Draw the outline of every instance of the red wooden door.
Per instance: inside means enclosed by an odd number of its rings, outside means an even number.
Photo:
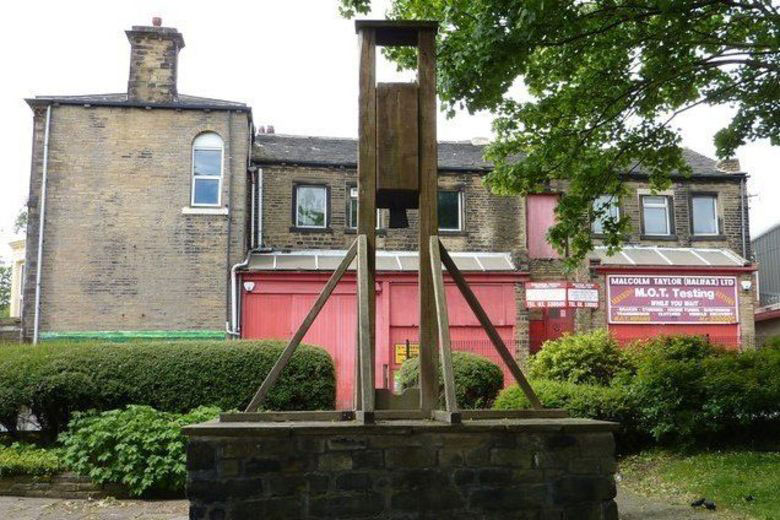
[[[548,229],[555,224],[555,210],[557,206],[559,198],[557,194],[529,194],[526,199],[526,230],[528,254],[530,258],[547,259],[552,259],[559,258],[558,254],[548,242],[546,236]]]
[[[574,332],[574,309],[568,309],[550,308],[548,309],[538,309],[533,312],[529,320],[529,347],[532,354],[538,352],[542,347],[545,341],[557,339],[561,337],[565,332]]]

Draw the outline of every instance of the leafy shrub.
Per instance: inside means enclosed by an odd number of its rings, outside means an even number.
[[[183,491],[187,473],[186,468],[185,438],[180,427],[216,418],[219,412],[218,408],[200,407],[186,414],[160,412],[148,406],[130,405],[124,409],[107,411],[99,414],[83,413],[74,413],[67,432],[59,436],[63,446],[63,461],[73,470],[99,484],[123,484],[135,496],[154,494],[178,494]]]
[[[28,444],[14,443],[7,447],[0,446],[0,477],[7,477],[21,475],[42,476],[53,475],[64,471],[65,467],[60,458],[60,451],[56,449],[43,449]]]
[[[620,347],[608,331],[601,329],[578,334],[566,334],[558,339],[545,342],[543,348],[530,359],[529,365],[531,378],[546,379],[576,383],[599,384],[608,384],[617,372],[625,366],[626,362]]]
[[[64,428],[74,411],[118,409],[130,404],[147,405],[162,411],[182,413],[200,406],[216,406],[222,409],[244,408],[279,356],[284,345],[275,341],[181,341],[175,342],[105,343],[60,342],[35,346],[6,347],[0,357],[0,423],[13,433],[17,415],[24,407],[32,410],[51,439]],[[274,410],[330,409],[334,407],[336,385],[334,366],[328,354],[320,348],[300,346],[268,396],[265,406]]]
[[[737,435],[744,440],[777,427],[780,422],[780,383],[777,375],[780,368],[780,353],[772,350],[753,351],[743,353],[720,351],[712,348],[709,356],[699,358],[677,359],[667,356],[648,356],[637,367],[636,372],[628,384],[633,400],[639,404],[639,424],[658,442],[664,444],[692,444],[696,442],[712,443],[726,441]]]
[[[558,408],[566,410],[573,417],[579,417],[618,422],[620,426],[618,433],[619,443],[622,449],[637,447],[647,442],[647,434],[639,429],[636,420],[636,405],[632,400],[630,394],[624,386],[620,385],[609,386],[581,384],[562,381],[544,380],[532,380],[531,385],[545,408]],[[494,404],[494,409],[506,410],[531,408],[530,403],[521,389],[516,385],[511,385],[500,393]]]
[[[490,407],[503,386],[503,374],[500,368],[486,358],[467,352],[452,352],[452,358],[457,402],[459,407],[465,409],[473,409]],[[412,358],[406,360],[396,374],[396,380],[402,389],[419,386],[419,358]],[[439,373],[440,399],[443,404],[443,377],[440,369]]]
[[[544,406],[566,409],[573,416],[616,421],[621,423],[618,439],[623,450],[638,446],[650,440],[659,444],[681,446],[699,444],[711,445],[760,440],[780,431],[780,349],[768,348],[743,352],[727,351],[712,345],[705,337],[674,336],[654,338],[634,344],[627,350],[625,368],[617,373],[608,386],[581,384],[564,381],[533,379],[532,384]],[[495,403],[498,409],[528,408],[529,404],[520,390],[514,385],[501,393]],[[559,367],[553,366],[549,372],[556,373]]]

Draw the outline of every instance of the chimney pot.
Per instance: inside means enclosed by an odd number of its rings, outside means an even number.
[[[156,27],[160,27],[162,24],[162,18],[160,17],[153,17],[152,20],[152,25]]]
[[[266,126],[266,133],[270,134],[274,134],[275,133],[275,129],[273,125],[270,125]]]

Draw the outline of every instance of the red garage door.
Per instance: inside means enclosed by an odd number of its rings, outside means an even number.
[[[243,280],[256,282],[251,292],[244,291],[242,301],[242,338],[288,340],[295,332],[326,282],[330,273],[264,272],[244,275]],[[379,273],[377,277],[376,388],[392,388],[394,373],[399,368],[408,343],[412,354],[416,353],[419,319],[416,275],[407,273]],[[354,273],[347,273],[305,337],[303,342],[324,347],[334,359],[337,377],[337,407],[351,408],[354,374],[356,331],[356,310]],[[515,322],[515,284],[519,279],[518,275],[502,273],[467,274],[471,286],[507,345],[513,345]],[[491,359],[503,367],[478,322],[453,283],[446,283],[453,349],[473,352]],[[509,381],[509,373],[504,369],[505,381]]]

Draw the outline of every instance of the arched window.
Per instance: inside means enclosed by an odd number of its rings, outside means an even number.
[[[221,192],[223,173],[223,141],[219,135],[208,131],[197,136],[193,143],[192,154],[192,191],[191,200],[192,206],[219,206],[221,201]]]

